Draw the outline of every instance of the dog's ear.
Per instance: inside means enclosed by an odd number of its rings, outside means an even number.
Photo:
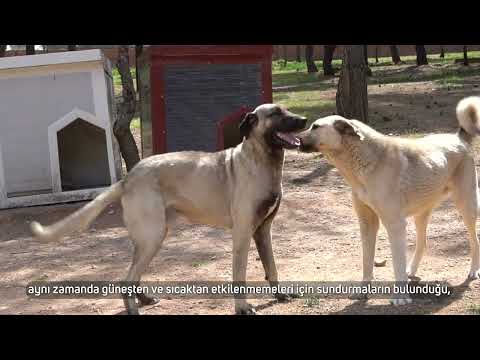
[[[258,122],[258,118],[256,114],[254,113],[247,113],[242,121],[239,126],[240,132],[243,138],[244,137],[248,139],[248,138],[253,127]]]
[[[353,124],[347,120],[341,119],[343,120],[336,120],[333,124],[334,128],[342,135],[357,136],[360,140],[364,140],[364,136],[358,128]]]

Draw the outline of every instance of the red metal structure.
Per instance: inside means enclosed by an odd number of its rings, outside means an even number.
[[[225,135],[223,131],[228,125],[239,121],[244,114],[262,103],[272,103],[272,80],[271,76],[272,46],[256,45],[165,45],[163,46],[151,46],[145,49],[137,61],[140,99],[141,106],[142,146],[143,157],[164,152],[187,150],[202,150],[213,151],[232,144],[225,144]]]
[[[240,120],[243,119],[248,112],[253,110],[246,107],[241,107],[239,110],[227,116],[222,120],[217,123],[217,150],[221,150],[233,146],[232,139],[226,139],[225,132],[227,127],[237,127]],[[241,141],[239,137],[238,135],[237,140]]]

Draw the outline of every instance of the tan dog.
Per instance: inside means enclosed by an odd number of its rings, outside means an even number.
[[[233,281],[240,284],[245,283],[248,251],[253,236],[268,280],[272,285],[279,282],[271,245],[271,225],[279,207],[282,194],[282,176],[285,148],[294,149],[300,145],[299,140],[291,133],[303,130],[306,124],[306,119],[274,104],[264,104],[246,116],[239,128],[245,137],[243,143],[234,148],[215,153],[193,152],[169,153],[150,157],[142,161],[122,180],[83,208],[56,224],[44,228],[37,222],[32,223],[32,231],[41,241],[58,241],[64,236],[76,230],[83,230],[112,202],[121,199],[125,223],[134,246],[134,257],[126,281],[138,283],[145,270],[161,246],[169,229],[175,225],[176,219],[180,216],[192,222],[231,229],[233,234]],[[253,313],[253,309],[244,298],[235,298],[235,309],[237,313],[247,314]],[[129,314],[138,314],[138,308],[134,298],[125,298],[125,305]],[[143,304],[150,304],[156,300],[141,294],[139,301]],[[286,300],[286,294],[278,294],[278,299]]]
[[[469,277],[477,280],[480,275],[480,252],[476,229],[476,222],[480,198],[478,192],[476,169],[472,152],[472,139],[480,133],[480,97],[471,97],[463,100],[457,105],[457,116],[461,129],[455,134],[444,134],[432,135],[419,139],[392,138],[379,133],[363,123],[334,115],[315,121],[310,128],[299,136],[302,143],[300,150],[304,152],[322,152],[330,163],[336,167],[348,183],[352,186],[353,204],[359,220],[363,247],[363,281],[368,282],[373,279],[375,244],[380,220],[387,230],[391,246],[395,279],[399,282],[408,282],[408,276],[414,276],[426,247],[426,229],[432,211],[447,195],[451,195],[456,206],[462,216],[469,233],[471,252],[471,265]],[[417,241],[414,255],[407,268],[406,259],[406,217],[414,216],[417,234]],[[400,305],[410,303],[410,297],[392,299],[392,303]]]

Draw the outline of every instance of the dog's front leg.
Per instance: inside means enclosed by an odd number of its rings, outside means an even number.
[[[254,238],[255,242],[259,255],[261,261],[265,271],[265,279],[271,284],[276,284],[278,281],[278,276],[271,243],[271,227],[272,221],[267,220],[264,224],[259,227],[254,234]]]
[[[383,222],[388,234],[391,247],[393,264],[396,283],[396,287],[398,291],[391,300],[392,305],[404,305],[412,303],[412,300],[406,292],[408,284],[408,278],[406,268],[406,253],[407,249],[406,228],[406,220],[403,216],[396,219],[383,220]]]
[[[269,283],[273,287],[278,285],[278,275],[274,258],[272,246],[271,241],[271,228],[273,217],[266,220],[264,224],[259,227],[254,234],[254,238],[257,249],[265,271],[265,278]],[[292,295],[275,292],[275,298],[279,301],[288,301]]]
[[[353,193],[352,199],[354,208],[357,215],[360,227],[362,246],[363,270],[363,281],[365,285],[369,283],[373,280],[373,275],[375,251],[378,229],[379,231],[379,219],[376,213],[367,205],[363,202]]]
[[[235,225],[233,231],[233,281],[235,285],[242,286],[246,285],[246,274],[249,249],[252,235],[251,226],[239,225]],[[236,314],[247,315],[255,314],[255,310],[251,305],[247,303],[245,294],[235,294],[235,310]]]

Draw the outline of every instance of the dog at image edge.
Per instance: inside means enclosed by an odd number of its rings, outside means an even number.
[[[480,251],[476,228],[476,222],[480,200],[472,144],[473,138],[480,134],[480,97],[469,97],[459,101],[456,110],[460,130],[454,134],[436,134],[417,139],[409,139],[389,137],[356,120],[351,120],[335,115],[316,120],[309,129],[298,135],[301,142],[300,151],[307,152],[322,152],[327,160],[334,165],[352,188],[353,205],[359,221],[362,241],[363,271],[363,281],[369,283],[373,278],[375,246],[380,220],[387,231],[392,253],[395,280],[406,284],[409,276],[414,277],[426,248],[426,230],[432,211],[441,201],[450,196],[463,219],[469,235],[471,263],[469,279],[478,279],[480,275]],[[417,235],[416,247],[413,257],[407,266],[406,217],[414,217]],[[394,305],[401,305],[411,303],[411,298],[407,295],[397,295],[391,301]]]

